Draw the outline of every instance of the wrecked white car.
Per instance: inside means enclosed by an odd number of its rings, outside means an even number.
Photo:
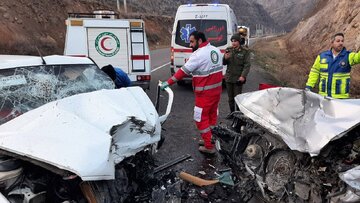
[[[239,178],[240,195],[244,201],[250,200],[254,194],[258,194],[266,202],[360,202],[360,171],[359,167],[360,161],[360,99],[341,100],[326,98],[308,91],[289,88],[272,88],[265,90],[242,94],[235,98],[240,111],[233,114],[234,118],[231,126],[217,126],[214,133],[218,140],[217,146],[222,155],[228,161]]]
[[[165,121],[171,109],[173,97],[172,92],[169,88],[165,89],[169,96],[166,112],[163,116],[159,116],[154,106],[144,91],[138,87],[115,89],[113,81],[105,74],[89,58],[58,56],[37,57],[13,56],[0,56],[0,63],[0,170],[0,192],[11,202],[123,202],[130,193],[126,190],[129,183],[128,176],[121,164],[126,159],[144,151],[154,151],[161,137],[161,123]]]

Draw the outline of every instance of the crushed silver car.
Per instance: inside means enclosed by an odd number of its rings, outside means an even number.
[[[234,118],[230,126],[218,126],[214,131],[217,138],[217,146],[222,155],[230,164],[240,179],[239,187],[241,195],[245,201],[251,199],[254,194],[260,193],[265,200],[271,202],[360,202],[360,174],[358,165],[360,164],[360,99],[341,100],[324,97],[308,91],[289,88],[273,88],[265,90],[241,94],[235,99],[240,111],[233,114]]]
[[[124,201],[128,182],[126,172],[122,166],[123,161],[145,151],[154,152],[161,137],[161,125],[170,113],[173,99],[172,91],[167,87],[166,91],[169,96],[166,113],[160,116],[144,91],[138,87],[114,89],[114,82],[96,66],[90,59],[81,57],[53,56],[42,57],[20,56],[0,56],[0,161],[0,191],[11,202],[91,202],[95,201],[102,202]],[[104,191],[112,191],[110,195]]]

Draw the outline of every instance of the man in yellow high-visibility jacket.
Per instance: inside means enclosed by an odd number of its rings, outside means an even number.
[[[344,46],[344,33],[338,33],[333,36],[331,40],[331,49],[323,52],[319,55],[317,57],[310,72],[309,77],[306,84],[306,89],[311,90],[319,79],[319,93],[320,95],[343,99],[349,98],[350,80],[350,76],[351,66],[355,65],[360,63],[360,51],[357,53],[348,51]]]

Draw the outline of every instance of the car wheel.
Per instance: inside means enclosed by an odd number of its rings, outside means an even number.
[[[285,193],[284,189],[286,185],[292,178],[293,171],[295,170],[296,159],[294,154],[290,151],[286,150],[277,150],[279,151],[274,150],[267,158],[265,171],[265,182],[267,186],[267,189],[274,193],[277,196],[279,200],[284,193]]]

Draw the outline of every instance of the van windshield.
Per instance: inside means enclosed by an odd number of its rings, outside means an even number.
[[[177,26],[176,30],[175,43],[181,46],[188,47],[189,47],[189,36],[192,32],[197,31],[205,32],[204,33],[208,40],[212,45],[217,47],[222,46],[227,44],[227,25],[225,20],[197,20],[193,19],[195,20],[179,20]]]

